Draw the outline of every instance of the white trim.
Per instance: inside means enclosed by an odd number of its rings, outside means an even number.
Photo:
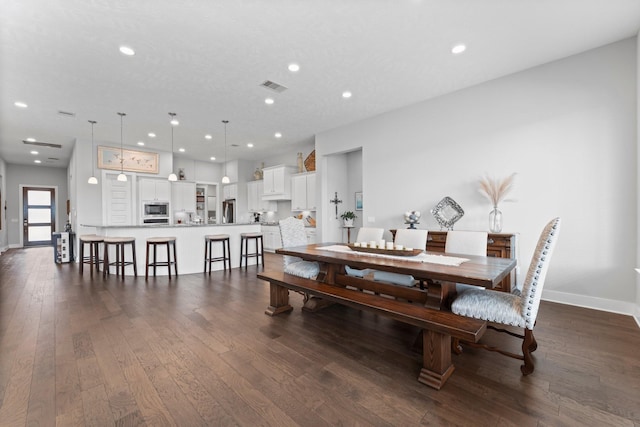
[[[542,298],[543,300],[599,310],[633,316],[635,315],[639,326],[640,308],[634,303],[588,296],[549,290],[544,290]]]

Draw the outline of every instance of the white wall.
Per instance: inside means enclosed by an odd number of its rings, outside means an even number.
[[[316,135],[316,152],[323,169],[328,155],[362,148],[364,211],[365,224],[393,228],[404,226],[402,216],[406,210],[420,210],[423,214],[422,228],[439,229],[429,211],[443,196],[450,196],[464,208],[465,216],[456,224],[455,229],[487,230],[491,206],[478,192],[478,180],[486,172],[501,178],[517,171],[515,191],[511,195],[518,201],[501,204],[506,232],[519,232],[520,262],[519,283],[521,283],[540,232],[547,221],[556,216],[563,217],[563,227],[546,285],[544,297],[608,309],[630,312],[636,299],[634,268],[636,261],[637,241],[636,40],[629,39],[398,110]],[[321,169],[322,195],[334,195],[329,171]],[[368,224],[367,217],[375,217],[375,224]],[[329,225],[323,217],[322,226]]]
[[[0,229],[0,253],[8,249],[8,226],[6,212],[4,208],[5,206],[7,194],[6,180],[7,174],[6,170],[7,168],[5,161],[0,157],[0,195],[2,196],[0,199],[0,218],[1,222]]]

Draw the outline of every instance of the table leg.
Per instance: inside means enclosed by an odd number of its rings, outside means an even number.
[[[418,381],[431,387],[440,390],[455,369],[451,361],[451,336],[428,330],[423,330],[423,366],[418,377]]]
[[[288,289],[273,283],[270,283],[270,304],[264,313],[270,316],[274,316],[284,312],[290,312],[293,308],[289,303]]]
[[[425,307],[426,307],[438,310],[447,310],[449,309],[453,298],[455,298],[456,292],[456,288],[455,283],[449,282],[438,282],[429,280],[427,290],[427,300],[425,303]]]

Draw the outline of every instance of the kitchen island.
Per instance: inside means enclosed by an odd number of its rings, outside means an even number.
[[[178,268],[178,275],[204,272],[204,235],[225,234],[230,235],[231,264],[232,268],[239,267],[240,243],[240,233],[261,232],[261,225],[257,223],[249,223],[239,224],[234,224],[178,224],[172,225],[160,224],[122,226],[118,225],[113,226],[84,224],[81,226],[95,229],[95,234],[107,237],[134,237],[136,241],[136,253],[138,274],[144,276],[146,249],[146,239],[150,237],[176,237],[176,245]],[[222,256],[221,245],[213,245],[213,257]],[[158,250],[157,256],[160,261],[166,260],[166,250]],[[212,263],[212,270],[223,270],[223,262]],[[168,268],[157,268],[157,275],[168,275]],[[124,275],[134,275],[132,266],[126,266]],[[249,258],[249,265],[256,264],[256,258]],[[130,254],[127,247],[126,259],[130,259]],[[251,245],[248,251],[253,252]],[[110,254],[110,258],[114,255]]]

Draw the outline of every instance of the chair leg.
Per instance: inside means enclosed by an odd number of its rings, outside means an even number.
[[[134,274],[134,277],[137,277],[137,262],[135,245],[136,245],[135,241],[131,243],[132,249],[132,258]]]
[[[521,366],[521,371],[524,376],[531,374],[534,370],[534,365],[531,353],[533,347],[534,351],[537,347],[534,336],[533,335],[533,331],[525,327],[524,335],[524,339],[522,345],[522,349],[524,361],[524,365]]]
[[[150,245],[148,241],[146,244],[146,249],[145,268],[145,280],[148,280],[149,264],[149,255]]]
[[[173,249],[173,258],[175,275],[176,277],[178,276],[177,261],[176,242],[175,239],[172,243]]]
[[[79,254],[80,261],[79,272],[82,273],[83,273],[84,255],[84,244],[81,240],[80,242],[80,256]]]
[[[170,243],[168,242],[166,243],[167,255],[167,259],[168,275],[170,281],[171,279],[171,262]]]

